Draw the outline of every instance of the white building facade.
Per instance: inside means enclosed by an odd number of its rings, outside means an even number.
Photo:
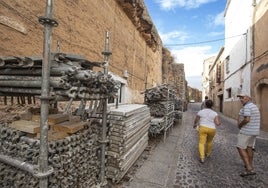
[[[211,66],[214,62],[215,58],[215,56],[211,56],[213,57],[208,58],[203,61],[203,65],[202,80],[202,100],[204,100],[205,96],[209,96],[210,92],[210,88],[209,71]]]
[[[224,58],[224,65],[225,69],[224,74],[224,106],[223,113],[229,117],[236,118],[238,111],[241,106],[239,99],[235,96],[241,92],[251,94],[251,86],[250,82],[251,74],[252,50],[253,52],[252,39],[252,23],[253,2],[255,1],[235,0],[228,0],[225,11],[225,48],[223,56]]]

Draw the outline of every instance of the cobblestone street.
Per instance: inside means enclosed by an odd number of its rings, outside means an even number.
[[[236,136],[238,132],[235,120],[224,117],[220,114],[222,125],[217,129],[217,133],[214,139],[214,144],[210,158],[206,159],[204,164],[199,163],[198,148],[198,136],[197,132],[193,127],[193,121],[198,110],[200,110],[200,103],[190,103],[188,106],[188,111],[184,112],[182,122],[175,125],[168,135],[166,141],[161,140],[153,149],[144,153],[142,159],[147,158],[144,160],[138,160],[136,166],[140,166],[132,175],[128,175],[129,179],[116,186],[114,185],[109,187],[126,188],[213,188],[264,188],[268,187],[268,138],[267,133],[262,132],[261,136],[257,138],[254,155],[254,164],[256,175],[245,177],[240,177],[240,173],[244,171],[244,166],[242,161],[235,146],[236,142]]]
[[[214,144],[211,156],[202,165],[199,161],[197,146],[198,136],[197,131],[192,128],[193,124],[193,120],[196,114],[199,109],[197,104],[190,104],[187,112],[185,112],[181,129],[179,153],[176,172],[176,176],[174,186],[178,188],[187,187],[213,188],[217,187],[232,188],[240,188],[254,187],[263,188],[268,187],[268,142],[266,139],[258,138],[256,144],[256,150],[254,154],[254,166],[257,174],[254,176],[242,177],[238,176],[240,172],[243,172],[244,168],[242,161],[235,146],[236,142],[236,135],[238,131],[234,120],[221,116],[222,125],[217,129],[217,133],[214,139]]]

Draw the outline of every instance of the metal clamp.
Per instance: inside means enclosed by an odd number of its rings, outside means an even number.
[[[33,176],[39,178],[43,178],[47,177],[53,173],[54,171],[53,167],[49,167],[49,169],[45,172],[41,172],[36,168],[34,169]]]
[[[38,18],[39,23],[43,25],[47,25],[45,24],[50,25],[56,27],[58,26],[58,22],[54,19],[46,17],[41,16],[41,17]]]
[[[98,142],[102,144],[106,144],[109,143],[109,140],[107,139],[103,140],[98,140]]]

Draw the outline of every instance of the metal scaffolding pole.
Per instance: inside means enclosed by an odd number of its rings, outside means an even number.
[[[41,97],[40,98],[41,102],[41,106],[40,127],[40,143],[39,166],[39,172],[44,173],[48,171],[48,135],[48,120],[49,104],[49,100],[51,100],[49,88],[50,86],[49,82],[50,72],[51,49],[52,41],[52,27],[58,25],[57,21],[56,21],[52,18],[53,14],[53,0],[47,0],[46,7],[46,15],[43,17],[39,17],[39,23],[40,23],[45,26],[44,27],[44,32],[43,51],[42,74],[42,75]],[[40,188],[47,188],[48,186],[48,177],[43,177],[45,178],[40,178],[40,180],[39,184]]]
[[[100,141],[102,145],[101,146],[101,184],[103,187],[106,183],[105,168],[105,155],[106,145],[108,141],[106,137],[107,125],[107,106],[108,100],[106,97],[103,101],[103,108],[102,127],[102,140]],[[104,75],[107,76],[108,74],[109,57],[112,53],[109,50],[109,34],[110,33],[106,32],[105,43],[105,49],[102,53],[104,56]]]

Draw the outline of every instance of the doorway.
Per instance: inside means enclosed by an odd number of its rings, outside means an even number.
[[[223,110],[223,94],[219,95],[218,96],[219,106],[219,110],[222,114]]]
[[[268,115],[267,117],[268,105],[267,99],[268,97],[268,85],[266,84],[262,84],[259,86],[260,96],[260,101],[259,105],[261,117],[261,129],[267,131],[268,131]]]

